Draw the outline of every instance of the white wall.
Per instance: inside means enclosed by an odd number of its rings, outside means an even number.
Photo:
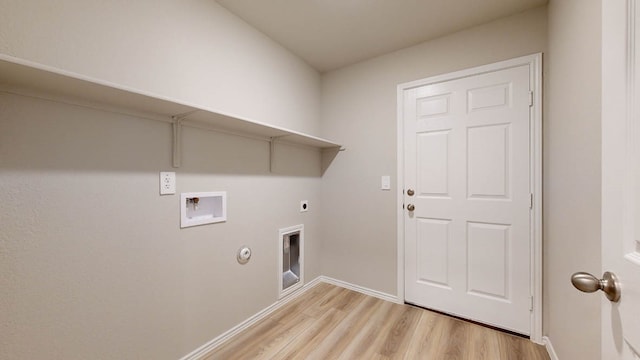
[[[320,275],[319,227],[320,153],[307,148],[279,145],[275,173],[269,173],[269,148],[267,142],[188,128],[184,129],[183,166],[177,170],[177,192],[226,190],[228,194],[228,222],[179,230],[179,195],[158,196],[158,171],[171,170],[171,128],[170,124],[11,95],[0,94],[0,282],[0,359],[84,359],[98,357],[104,359],[174,359],[183,356],[277,300],[277,237],[279,228],[305,223],[306,279]],[[314,133],[318,132],[319,74],[298,59],[211,1],[63,1],[48,2],[8,1],[0,2],[0,53],[6,54],[277,125]],[[252,260],[243,266],[235,262],[236,250],[245,243],[254,249]],[[301,199],[310,200],[310,211],[301,215],[297,208]]]
[[[396,193],[379,191],[380,174],[396,174],[396,84],[540,51],[545,52],[545,108],[543,150],[544,200],[544,334],[550,337],[560,359],[597,359],[600,353],[599,320],[599,297],[582,294],[572,287],[569,280],[571,273],[584,270],[598,274],[600,267],[600,2],[551,1],[548,10],[544,7],[503,19],[325,74],[322,80],[322,134],[346,145],[347,151],[339,155],[324,176],[322,184],[323,274],[392,294],[396,293]],[[403,184],[393,183],[393,191]]]
[[[78,1],[70,0],[44,1],[3,0],[0,4],[0,53],[11,55],[100,79],[233,114],[314,134],[319,130],[318,121],[319,74],[301,60],[211,0]]]
[[[188,128],[184,130],[183,168],[177,169],[177,192],[226,190],[228,194],[228,222],[179,230],[179,195],[158,196],[158,170],[171,170],[171,125],[9,95],[0,95],[0,137],[0,214],[3,222],[0,237],[0,320],[0,346],[4,359],[25,358],[88,359],[100,354],[103,359],[143,358],[174,359],[183,356],[277,300],[277,259],[276,244],[279,228],[304,223],[307,279],[319,276],[318,212],[298,213],[299,200],[305,198],[313,204],[319,203],[320,154],[310,149],[278,147],[279,160],[287,158],[286,168],[280,165],[278,174],[269,174],[268,143]],[[253,248],[253,259],[244,267],[235,261],[237,249],[244,244]]]
[[[347,150],[339,154],[324,175],[322,185],[322,201],[323,274],[391,294],[397,293],[396,234],[396,190],[401,184],[396,183],[397,116],[396,93],[398,84],[435,75],[543,51],[546,46],[546,7],[542,7],[476,27],[325,74],[322,80],[322,134],[344,144]],[[392,191],[380,191],[380,175],[392,175]]]
[[[178,191],[228,190],[229,194],[229,222],[179,231],[177,196],[157,196],[157,171],[170,169],[170,125],[162,123],[9,95],[0,95],[0,205],[0,288],[4,289],[0,302],[0,347],[8,358],[102,358],[175,358],[183,355],[273,302],[277,296],[275,239],[278,227],[306,223],[307,279],[323,274],[391,294],[396,293],[396,181],[391,192],[379,191],[380,175],[396,175],[396,85],[403,82],[546,50],[545,61],[545,333],[551,337],[561,359],[590,359],[599,354],[599,331],[584,314],[599,313],[598,298],[577,293],[567,281],[571,271],[599,271],[600,148],[599,111],[599,12],[597,2],[551,1],[547,29],[547,7],[531,10],[325,74],[321,79],[312,68],[211,1],[83,1],[30,2],[11,0],[0,2],[0,52],[165,96],[281,126],[325,136],[347,145],[319,180],[320,154],[305,149],[283,147],[277,173],[269,175],[267,143],[188,128],[185,132],[183,167],[178,170]],[[244,267],[235,263],[235,252],[242,243],[254,247],[254,259]],[[296,211],[301,198],[310,199],[311,211],[302,215]]]
[[[546,333],[550,338],[560,359],[600,359],[600,307],[601,295],[582,294],[571,286],[570,277],[573,272],[586,271],[599,275],[601,270],[600,230],[601,192],[601,1],[557,0],[550,2],[548,11],[549,38],[546,68],[544,145],[545,149],[544,165],[544,205],[545,313],[544,320]]]

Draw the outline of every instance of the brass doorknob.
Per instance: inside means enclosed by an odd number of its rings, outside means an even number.
[[[407,191],[407,195],[409,196],[413,196],[415,193],[413,189],[408,189]]]
[[[584,272],[576,272],[571,277],[571,283],[580,291],[589,293],[601,290],[603,291],[608,299],[613,302],[618,302],[621,295],[621,289],[617,277],[612,272],[605,272],[603,275],[603,279],[599,279],[591,274]]]
[[[408,204],[407,206],[407,210],[409,211],[413,211],[415,210],[415,206],[412,204]]]

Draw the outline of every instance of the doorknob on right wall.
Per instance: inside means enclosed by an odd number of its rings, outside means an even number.
[[[592,274],[584,272],[576,272],[571,277],[571,283],[580,291],[589,293],[601,290],[605,293],[606,297],[612,302],[618,302],[621,296],[621,289],[616,275],[610,272],[605,272],[602,279],[598,279]]]

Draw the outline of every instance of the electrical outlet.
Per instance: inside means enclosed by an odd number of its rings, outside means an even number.
[[[175,172],[160,172],[160,195],[164,195],[175,194],[176,190],[176,177]]]
[[[308,200],[304,200],[300,202],[300,212],[307,212],[309,207],[308,202]]]

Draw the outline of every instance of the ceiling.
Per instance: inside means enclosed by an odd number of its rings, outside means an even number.
[[[545,4],[548,0],[216,0],[220,4],[300,57],[321,73],[413,45],[454,32]]]

